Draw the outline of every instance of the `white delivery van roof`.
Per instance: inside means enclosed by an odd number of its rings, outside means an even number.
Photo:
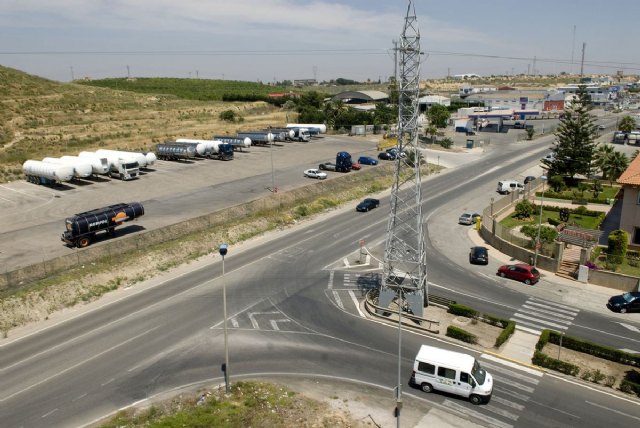
[[[416,357],[416,360],[426,362],[434,362],[439,365],[469,373],[471,372],[475,361],[475,358],[469,355],[457,352],[434,347],[426,345],[422,345]]]

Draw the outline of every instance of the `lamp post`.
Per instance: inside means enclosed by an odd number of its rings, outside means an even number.
[[[221,244],[219,248],[219,253],[222,257],[222,271],[223,293],[223,303],[224,333],[224,341],[225,361],[223,369],[224,374],[225,378],[225,389],[226,393],[229,393],[229,383],[230,378],[229,373],[229,361],[228,344],[227,321],[226,293],[225,266],[224,262],[228,249],[228,244]]]
[[[534,267],[537,267],[537,260],[540,244],[541,225],[543,209],[544,199],[544,186],[547,176],[542,176],[540,177],[543,181],[543,183],[540,204],[539,221],[538,225],[537,236],[535,244],[535,250],[533,264]]]

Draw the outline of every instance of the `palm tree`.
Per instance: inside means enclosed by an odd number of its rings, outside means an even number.
[[[593,165],[602,172],[602,178],[607,180],[607,172],[606,168],[609,163],[609,160],[611,156],[615,151],[613,146],[609,144],[604,144],[599,146],[594,153]]]
[[[626,132],[630,132],[635,130],[636,128],[636,123],[635,119],[631,116],[626,116],[622,118],[618,124],[618,129],[621,131]]]
[[[608,177],[610,181],[616,180],[627,169],[629,161],[627,155],[621,152],[615,151],[609,156],[607,165],[605,167],[604,171]]]

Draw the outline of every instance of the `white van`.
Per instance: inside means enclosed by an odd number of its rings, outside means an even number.
[[[498,182],[497,192],[501,194],[508,194],[515,191],[520,192],[524,191],[524,185],[517,181],[511,180],[503,180]]]
[[[469,355],[425,345],[422,345],[415,359],[413,370],[409,383],[414,386],[419,387],[426,393],[436,390],[458,395],[468,398],[472,404],[488,403],[492,395],[493,383],[492,376],[483,369],[475,358]]]

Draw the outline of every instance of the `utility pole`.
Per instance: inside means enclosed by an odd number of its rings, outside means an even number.
[[[572,69],[574,61],[575,40],[576,26],[576,25],[574,25],[573,28],[573,33],[572,46],[571,57],[570,70],[570,74],[572,74]]]
[[[584,59],[586,47],[586,42],[583,42],[582,53],[581,65],[580,72],[580,77],[583,77],[584,69]]]

